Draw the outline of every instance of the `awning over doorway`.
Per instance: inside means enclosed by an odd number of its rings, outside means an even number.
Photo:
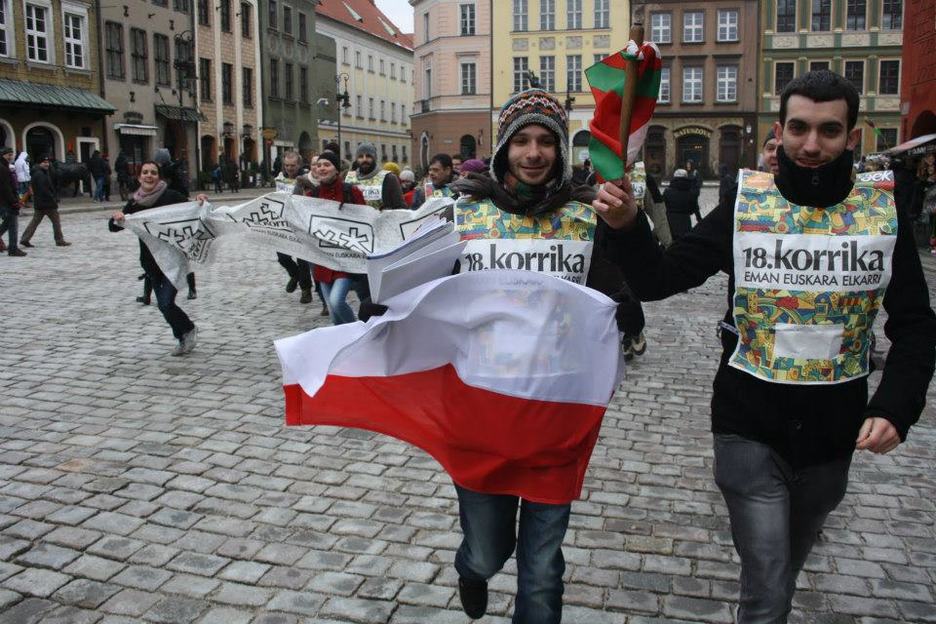
[[[132,124],[114,124],[114,128],[122,135],[153,136],[157,136],[157,126]]]
[[[912,156],[922,155],[929,153],[936,152],[936,134],[929,134],[912,139],[894,147],[883,153],[890,155],[905,154]]]
[[[207,118],[201,113],[195,109],[188,107],[183,107],[160,104],[155,105],[156,114],[170,120],[174,120],[186,122],[206,122]]]
[[[64,111],[111,114],[117,109],[102,98],[88,90],[72,87],[65,87],[34,83],[27,81],[4,79],[0,79],[0,105],[17,106]]]

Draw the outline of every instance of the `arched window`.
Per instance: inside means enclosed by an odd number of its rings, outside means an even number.
[[[428,134],[424,132],[420,139],[420,161],[422,169],[425,170],[429,168],[430,149]]]

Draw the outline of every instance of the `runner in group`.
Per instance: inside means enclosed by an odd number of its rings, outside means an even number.
[[[310,263],[302,259],[294,259],[289,255],[277,252],[278,263],[286,270],[289,276],[286,288],[286,293],[293,293],[298,287],[301,291],[300,304],[309,304],[312,300],[312,267]],[[296,187],[297,180],[301,172],[302,158],[298,152],[290,150],[285,153],[282,160],[282,169],[275,179],[275,186],[277,191],[292,194]]]
[[[847,79],[823,69],[795,78],[784,90],[775,127],[777,173],[743,171],[737,191],[664,253],[653,240],[646,218],[617,186],[605,182],[592,206],[617,229],[605,241],[634,292],[644,301],[659,300],[696,287],[721,270],[729,275],[728,310],[721,324],[722,354],[711,398],[715,480],[727,504],[733,540],[741,559],[739,623],[785,623],[790,612],[797,577],[828,514],[838,506],[845,493],[854,450],[888,453],[899,445],[920,416],[934,368],[936,324],[910,223],[898,218],[889,182],[867,176],[853,181],[854,150],[860,139],[858,91]],[[872,325],[882,303],[888,317],[884,331],[892,343],[878,388],[868,401],[869,350]]]

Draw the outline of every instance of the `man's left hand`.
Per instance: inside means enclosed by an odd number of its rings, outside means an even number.
[[[196,195],[195,199],[198,203],[202,205],[206,202],[210,200],[209,199],[207,195],[203,193],[200,193]]]
[[[856,450],[868,450],[875,453],[882,454],[888,453],[901,443],[901,439],[894,425],[886,419],[881,417],[868,417],[860,429],[856,444]]]

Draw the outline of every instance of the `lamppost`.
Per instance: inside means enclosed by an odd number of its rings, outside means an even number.
[[[337,128],[338,154],[340,160],[343,147],[341,136],[341,125],[342,109],[347,109],[351,107],[350,98],[347,87],[347,83],[349,79],[349,74],[342,72],[335,76],[336,85]],[[343,93],[339,93],[339,88],[342,81],[344,82],[344,89]]]
[[[566,97],[564,103],[564,107],[567,113],[571,113],[574,107],[575,97],[571,95],[570,87],[567,85],[567,90]]]

